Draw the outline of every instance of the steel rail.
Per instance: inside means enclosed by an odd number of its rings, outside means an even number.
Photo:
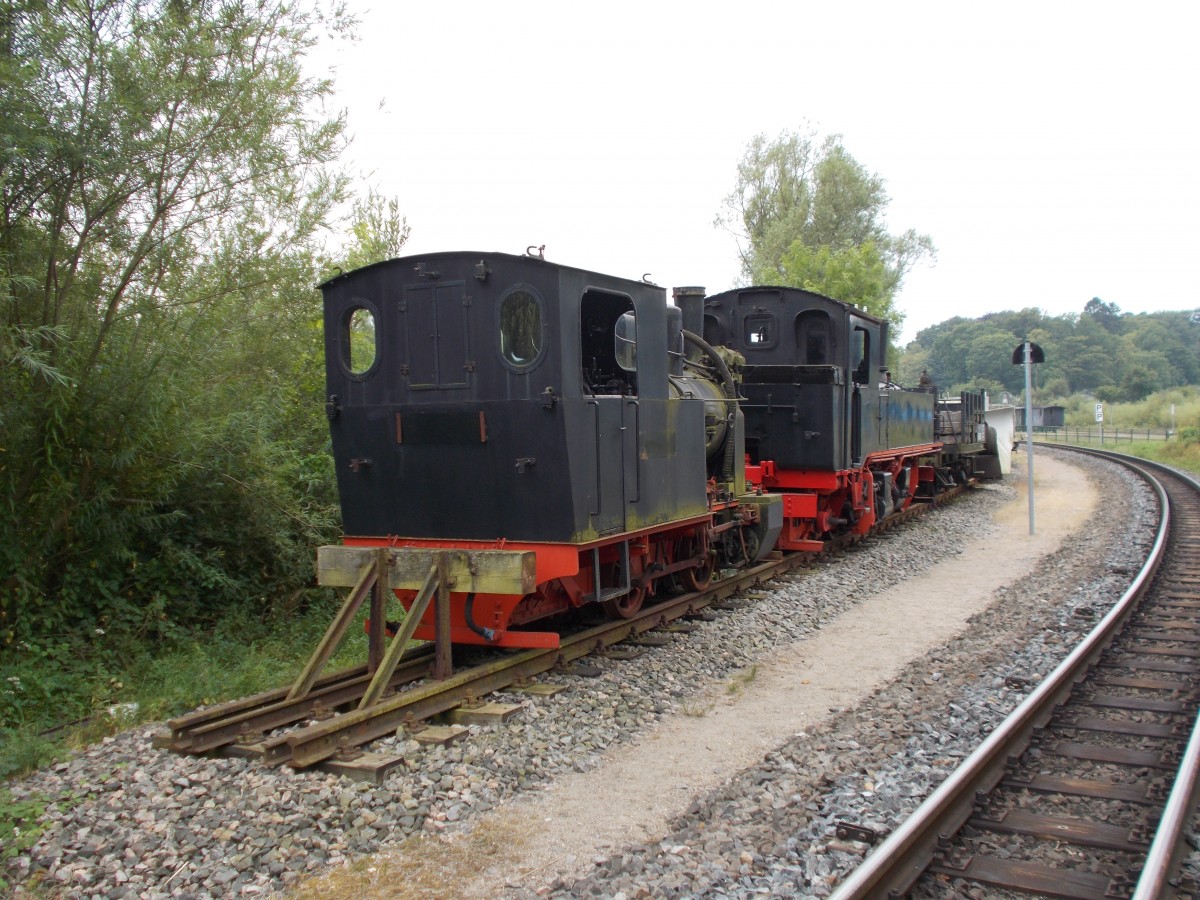
[[[1161,517],[1155,541],[1143,567],[1115,605],[1078,646],[904,822],[843,881],[830,900],[852,900],[898,896],[910,888],[932,860],[940,837],[958,832],[971,813],[977,791],[989,792],[1003,776],[1009,755],[1022,751],[1028,744],[1034,728],[1045,724],[1053,711],[1071,691],[1077,678],[1100,656],[1135,609],[1165,557],[1170,520],[1170,508],[1165,491],[1153,475],[1140,465],[1125,463],[1151,485],[1160,503]]]
[[[1200,791],[1200,717],[1194,724],[1185,752],[1182,757],[1153,841],[1147,853],[1140,878],[1131,896],[1132,900],[1156,900],[1173,894],[1168,880],[1183,850],[1183,834],[1188,825]],[[1200,496],[1200,481],[1189,474],[1168,465],[1111,451],[1079,447],[1062,447],[1087,455],[1114,460],[1133,467],[1142,467],[1162,471],[1184,482]]]
[[[1200,718],[1194,723],[1187,747],[1181,760],[1156,833],[1143,865],[1142,873],[1132,895],[1132,900],[1154,900],[1172,893],[1168,880],[1183,849],[1183,833],[1188,826],[1200,789]],[[1200,481],[1188,474],[1157,462],[1138,460],[1139,464],[1167,472],[1187,484],[1200,496]],[[1136,459],[1123,454],[1088,449],[1083,452],[1126,461]]]
[[[385,699],[366,709],[352,711],[263,742],[263,760],[268,763],[308,767],[329,758],[346,746],[358,746],[392,733],[409,719],[419,720],[442,714],[462,705],[465,697],[481,697],[674,621],[812,561],[812,554],[780,555],[715,583],[704,590],[665,600],[645,608],[630,618],[606,622],[562,639],[559,649],[529,650],[458,673],[443,681],[431,683]],[[960,494],[967,485],[961,485],[926,502],[912,506],[880,523],[880,530],[890,527]],[[829,542],[829,550],[860,541],[864,536],[848,536],[845,540]]]
[[[263,759],[269,763],[286,763],[302,768],[331,757],[346,742],[356,746],[392,733],[409,719],[425,719],[459,707],[467,696],[482,697],[672,622],[799,565],[803,561],[795,557],[772,561],[741,572],[702,591],[671,598],[647,608],[627,619],[608,621],[562,639],[558,648],[528,650],[457,673],[445,681],[433,682],[383,700],[372,707],[346,713],[268,741]]]
[[[692,614],[744,590],[812,562],[819,554],[775,554],[757,565],[716,582],[702,591],[663,600],[626,619],[611,620],[562,639],[559,649],[521,651],[456,673],[446,680],[427,683],[381,699],[366,708],[337,714],[318,722],[266,738],[252,745],[265,763],[305,767],[319,763],[338,752],[390,734],[407,722],[429,718],[461,706],[465,700],[484,696]],[[327,709],[358,701],[370,678],[362,667],[322,677],[316,690],[296,700],[286,701],[287,687],[171,720],[171,733],[159,743],[178,752],[206,752],[243,738],[311,717],[315,703],[325,694]],[[886,518],[872,533],[882,532],[962,493],[964,484]],[[429,651],[422,648],[410,663],[407,652],[400,665],[406,680],[413,680],[428,672]],[[826,552],[841,549],[865,539],[865,535],[849,535],[826,542]]]

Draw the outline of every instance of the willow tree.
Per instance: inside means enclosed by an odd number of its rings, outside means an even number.
[[[738,236],[743,278],[748,283],[789,285],[815,291],[855,304],[898,325],[903,317],[893,302],[905,276],[915,263],[935,253],[931,238],[911,230],[896,235],[889,232],[884,217],[890,201],[883,178],[866,170],[845,148],[838,134],[819,140],[815,130],[784,132],[773,141],[760,134],[750,141],[738,165],[736,185],[725,200],[717,221]]]
[[[320,233],[345,191],[345,179],[333,168],[344,140],[344,120],[319,111],[331,94],[331,82],[304,74],[303,59],[319,36],[353,29],[345,14],[270,0],[6,0],[0,9],[0,260],[3,285],[0,344],[0,640],[94,620],[135,621],[146,616],[146,585],[160,567],[159,604],[182,593],[213,606],[247,583],[237,578],[243,534],[221,535],[211,512],[226,493],[257,493],[244,509],[276,509],[288,503],[260,484],[234,448],[258,443],[268,457],[271,433],[287,429],[270,397],[307,377],[290,370],[295,340],[313,347]],[[240,561],[249,570],[270,571],[269,555]],[[279,529],[297,517],[285,509]]]

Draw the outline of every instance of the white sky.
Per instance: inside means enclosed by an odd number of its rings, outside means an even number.
[[[1200,242],[1200,49],[1200,6],[1189,2],[891,3],[689,3],[468,2],[349,0],[362,25],[355,45],[322,48],[319,59],[332,67],[354,140],[346,157],[367,184],[397,198],[413,232],[405,252],[472,250],[518,253],[543,243],[549,260],[670,286],[700,284],[715,292],[733,286],[738,273],[736,239],[713,224],[749,138],[813,123],[823,134],[840,133],[850,154],[887,181],[890,231],[916,230],[932,235],[939,257],[911,273],[897,303],[907,316],[902,338],[948,317],[1035,306],[1054,314],[1080,311],[1093,295],[1131,312],[1200,307],[1195,258]]]

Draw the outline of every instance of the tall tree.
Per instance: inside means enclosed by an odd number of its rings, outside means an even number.
[[[1108,331],[1114,333],[1121,333],[1121,314],[1119,306],[1113,302],[1104,302],[1098,297],[1094,297],[1085,304],[1083,311],[1083,316],[1092,319]]]
[[[350,221],[351,242],[342,268],[349,270],[397,256],[409,238],[410,230],[405,217],[401,214],[398,199],[385,197],[372,187],[366,197],[357,199],[354,203]]]
[[[911,230],[897,235],[889,232],[884,219],[889,200],[882,177],[865,169],[846,149],[839,134],[820,140],[811,126],[802,131],[785,132],[773,141],[760,134],[751,140],[739,164],[735,186],[725,200],[717,222],[738,235],[743,277],[748,282],[795,285],[856,304],[899,325],[903,318],[893,302],[907,272],[919,260],[935,254],[931,238]]]
[[[264,397],[284,374],[286,341],[311,329],[320,231],[345,193],[345,179],[332,168],[343,143],[344,121],[317,113],[332,84],[305,76],[301,61],[321,33],[350,31],[354,23],[338,10],[300,9],[279,0],[86,0],[6,0],[0,23],[0,267],[5,287],[0,322],[0,418],[5,430],[0,462],[0,640],[34,627],[57,628],[69,617],[137,615],[132,589],[139,561],[158,559],[173,524],[212,509],[215,485],[250,484],[254,476],[238,469],[205,411],[222,396],[243,412],[256,405],[245,384],[227,392],[228,372],[216,366],[241,356]],[[220,568],[202,564],[226,552],[218,543],[193,544],[175,579],[206,583],[209,595],[225,586]],[[268,427],[245,417],[236,445],[249,446]],[[205,531],[194,519],[183,527],[190,541]],[[225,451],[224,459],[203,458],[204,449]]]

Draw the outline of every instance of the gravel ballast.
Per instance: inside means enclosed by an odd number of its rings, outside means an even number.
[[[37,878],[68,897],[135,897],[262,895],[417,835],[450,835],[468,831],[497,806],[562,776],[601,765],[605,751],[637,741],[648,727],[667,716],[689,713],[704,687],[750,677],[758,660],[807,638],[846,609],[929,568],[953,548],[994,531],[991,513],[1014,497],[1011,486],[976,489],[959,501],[820,564],[816,571],[760,590],[766,595],[632,661],[597,660],[598,678],[556,673],[544,677],[569,689],[549,699],[507,693],[499,698],[525,705],[520,715],[500,727],[472,726],[467,739],[448,748],[426,749],[400,736],[371,748],[404,752],[406,762],[381,785],[356,784],[334,776],[266,767],[242,760],[181,757],[150,747],[157,726],[133,729],[12,786],[13,795],[64,798],[48,810],[49,828],[36,846],[9,866],[11,879]],[[511,896],[751,896],[761,894],[825,895],[867,846],[835,838],[836,823],[844,821],[886,833],[895,826],[1092,626],[1102,605],[1121,592],[1150,539],[1153,502],[1140,482],[1100,462],[1072,463],[1103,474],[1104,527],[1077,532],[1033,574],[1003,589],[963,634],[922,660],[861,704],[771,750],[759,764],[730,776],[725,785],[701,795],[659,837],[588,861],[589,875],[564,879],[552,873],[496,889]]]

